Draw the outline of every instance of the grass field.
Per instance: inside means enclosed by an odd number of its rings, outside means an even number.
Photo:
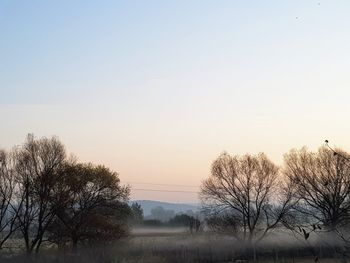
[[[329,263],[343,263],[347,262],[342,252],[336,247],[321,245],[314,246],[311,248],[288,238],[271,238],[265,241],[263,246],[259,246],[254,249],[245,248],[234,239],[229,236],[208,233],[191,234],[182,228],[144,228],[142,229],[135,229],[129,237],[111,246],[99,247],[92,247],[73,253],[69,250],[59,250],[47,247],[40,255],[29,258],[24,255],[11,256],[11,253],[2,253],[1,262],[82,262],[91,263],[95,262],[118,263],[158,263],[167,262],[174,263],[199,262],[210,263],[247,262],[300,263],[308,263],[315,262],[315,257],[318,256],[318,262]]]

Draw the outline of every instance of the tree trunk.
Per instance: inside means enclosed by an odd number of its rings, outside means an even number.
[[[73,252],[77,252],[78,241],[78,237],[74,236],[72,238],[72,250]]]
[[[39,253],[39,249],[41,245],[42,241],[42,239],[41,237],[36,245],[35,249],[35,253],[38,254]]]

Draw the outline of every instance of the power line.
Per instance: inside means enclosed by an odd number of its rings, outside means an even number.
[[[127,182],[125,183],[132,184],[149,185],[166,186],[184,187],[197,188],[199,188],[199,186],[191,185],[173,184],[169,184],[157,183],[151,183],[135,182]]]
[[[166,192],[183,193],[193,193],[197,194],[200,192],[190,191],[175,190],[171,190],[163,189],[165,190],[157,189],[149,189],[135,188],[131,188],[132,191],[142,191],[159,192]]]

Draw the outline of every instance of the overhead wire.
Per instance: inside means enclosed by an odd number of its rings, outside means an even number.
[[[132,188],[132,191],[142,191],[159,192],[165,192],[182,193],[193,193],[197,194],[200,192],[193,191],[189,191],[177,190],[161,189],[148,189],[136,188]]]
[[[166,186],[171,186],[182,187],[199,188],[199,186],[195,185],[191,185],[177,184],[173,184],[157,183],[153,183],[137,182],[127,182],[125,183],[133,185],[134,184],[139,185],[137,184],[142,185],[149,185]]]

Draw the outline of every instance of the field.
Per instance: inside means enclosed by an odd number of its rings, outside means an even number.
[[[182,228],[144,228],[133,230],[131,236],[111,246],[105,247],[92,247],[73,253],[69,250],[59,250],[47,247],[39,256],[29,258],[23,255],[7,257],[5,252],[2,258],[1,262],[73,262],[140,263],[158,263],[169,262],[173,263],[190,262],[218,263],[241,262],[245,262],[304,263],[315,262],[315,257],[318,256],[318,262],[331,263],[336,262],[343,263],[347,262],[343,251],[338,248],[327,245],[313,245],[312,248],[300,243],[288,236],[270,237],[264,244],[253,249],[249,249],[242,246],[230,236],[207,233],[191,234]]]

